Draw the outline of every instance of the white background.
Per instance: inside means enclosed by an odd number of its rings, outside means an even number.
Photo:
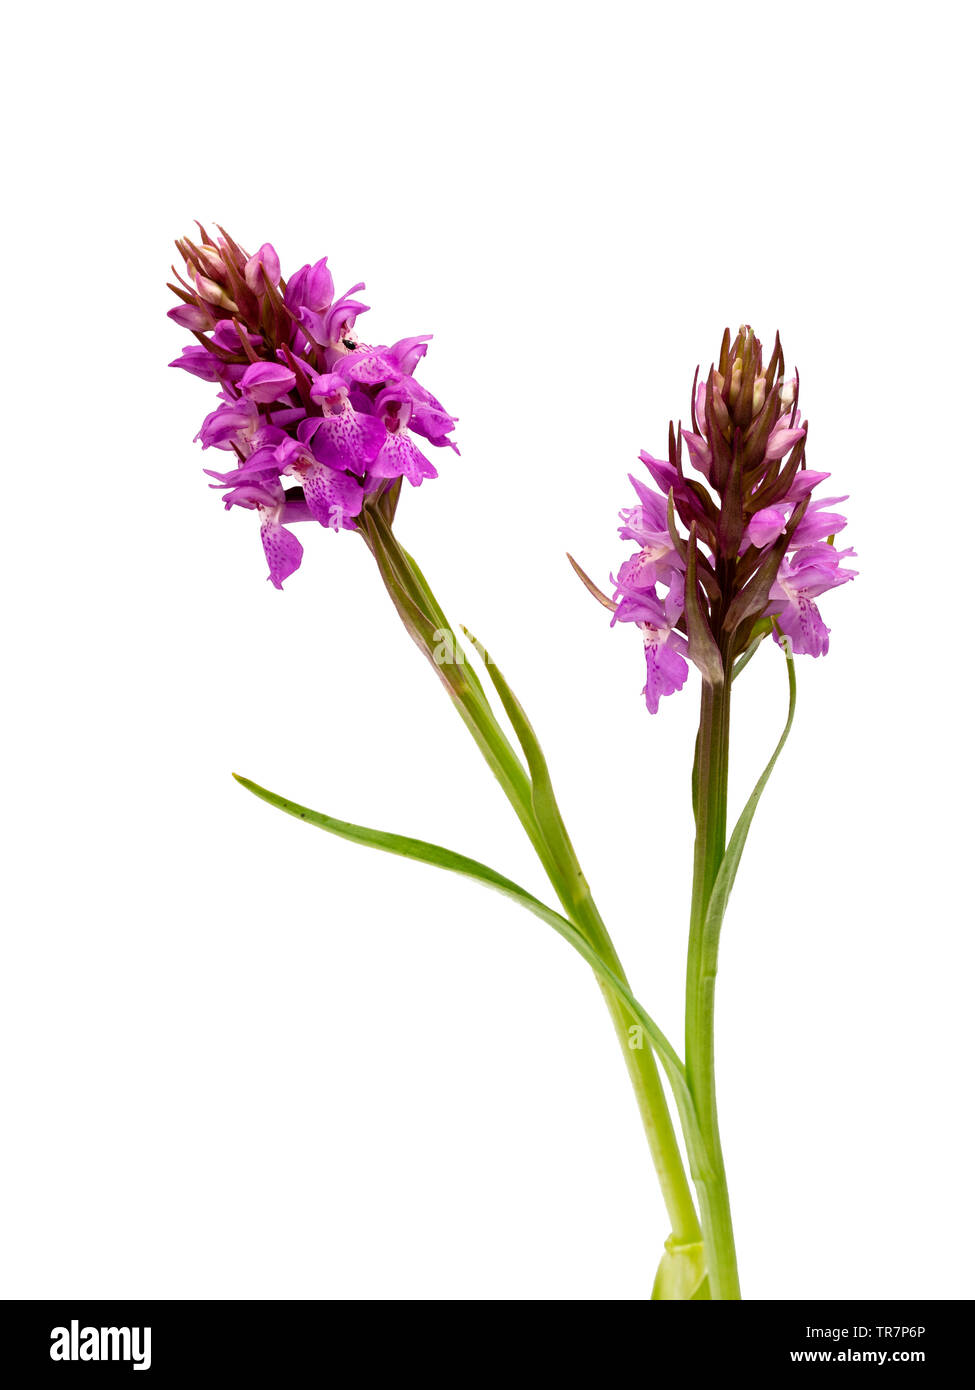
[[[626,552],[614,530],[639,448],[659,451],[726,325],[748,321],[800,368],[812,467],[830,469],[847,505],[860,578],[824,600],[831,654],[800,661],[797,727],[757,817],[725,931],[719,992],[719,1090],[747,1298],[971,1298],[971,843],[970,14],[960,5],[371,4],[36,6],[8,17],[8,202],[5,227],[6,675],[0,1294],[18,1296],[645,1299],[667,1227],[617,1047],[591,975],[544,925],[475,886],[327,838],[258,804],[230,780],[232,768],[330,813],[446,842],[546,893],[515,820],[432,676],[403,633],[356,538],[303,530],[306,563],[281,594],[268,585],[253,517],[222,512],[192,440],[213,390],[165,366],[187,339],[165,316],[172,237],[218,220],[250,248],[272,239],[288,271],[327,252],[339,288],[367,280],[366,340],[436,334],[419,376],[458,416],[462,458],[440,453],[441,479],[404,498],[398,526],[449,610],[488,642],[540,728],[578,851],[641,999],[679,1042],[691,831],[689,780],[697,682],[647,716],[639,636],[610,628],[567,568],[566,548],[602,580]],[[743,679],[735,717],[733,805],[741,805],[785,714],[785,670],[769,649]]]

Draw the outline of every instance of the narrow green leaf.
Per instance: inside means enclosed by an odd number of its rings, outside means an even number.
[[[404,552],[391,541],[391,534],[372,512],[363,514],[366,534],[380,574],[407,632],[432,666],[444,686],[462,707],[469,697],[473,696],[486,706],[486,698],[476,674],[466,662],[456,660],[456,655],[462,652],[445,620],[436,610],[431,610],[422,585],[410,568]],[[440,660],[437,653],[442,644],[446,649],[445,659]]]
[[[733,665],[732,680],[736,679],[749,663],[757,652],[762,642],[772,631],[771,620],[766,618],[759,621],[752,630],[754,635],[743,653]]]
[[[480,862],[432,843],[339,820],[286,799],[237,774],[233,774],[236,781],[260,799],[307,823],[347,840],[441,868],[478,881],[518,903],[550,926],[582,956],[594,971],[627,1006],[638,1020],[662,1062],[682,1104],[682,1112],[692,1104],[681,1061],[671,1044],[624,983],[569,921],[509,879]]]
[[[796,702],[796,683],[794,659],[789,648],[785,648],[789,688],[789,702],[787,720],[782,734],[770,759],[758,781],[731,835],[709,898],[704,930],[704,951],[711,954],[716,962],[718,938],[745,844],[757,806],[792,728]]]
[[[437,627],[434,614],[429,611],[425,597],[415,577],[411,572],[389,528],[381,514],[372,507],[365,507],[361,515],[364,535],[376,561],[385,584],[400,609],[399,598],[405,594],[410,600],[413,609],[420,613],[431,628]]]
[[[362,515],[365,535],[387,589],[407,630],[428,659],[433,661],[439,678],[454,693],[462,697],[469,689],[489,712],[487,697],[476,671],[463,661],[463,652],[452,631],[444,613],[417,563],[399,543],[384,516],[367,507]],[[449,661],[434,660],[432,654],[441,646],[448,648]]]
[[[449,623],[420,567],[410,553],[399,545],[399,550],[430,606],[430,610],[435,616],[441,630],[442,636],[449,634],[456,656],[462,655],[462,648],[455,638]],[[477,672],[468,666],[467,677],[485,706],[489,708],[487,697]]]
[[[589,893],[559,809],[547,762],[537,737],[524,709],[495,663],[484,647],[467,628],[461,625],[461,630],[480,656],[524,753],[532,783],[532,803],[538,822],[549,845],[556,854],[567,886],[577,893]]]

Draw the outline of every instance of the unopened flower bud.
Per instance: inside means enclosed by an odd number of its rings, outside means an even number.
[[[724,437],[730,441],[732,431],[731,420],[728,409],[719,390],[713,393],[712,402],[715,422],[718,430]]]
[[[238,307],[222,287],[207,277],[196,275],[196,282],[197,289],[202,299],[227,310],[234,315],[239,312]]]
[[[213,326],[213,315],[198,305],[182,304],[167,312],[169,317],[180,325],[194,331],[205,331]]]
[[[221,280],[226,278],[226,269],[223,257],[216,247],[204,245],[194,248],[197,256],[209,270],[210,274]]]
[[[246,263],[244,269],[244,278],[251,291],[260,296],[265,292],[264,274],[273,286],[280,280],[280,262],[274,247],[269,243],[265,243],[259,249]]]

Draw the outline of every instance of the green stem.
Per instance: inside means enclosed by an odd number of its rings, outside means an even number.
[[[686,1074],[700,1128],[703,1152],[699,1155],[694,1174],[700,1202],[711,1297],[722,1301],[741,1298],[728,1190],[719,1134],[714,1061],[714,1007],[718,944],[717,933],[707,930],[707,908],[726,846],[731,680],[727,679],[717,684],[703,683],[695,773],[694,803],[697,820],[686,985]],[[730,652],[721,651],[725,671],[731,672]]]
[[[475,674],[459,663],[449,669],[435,659],[435,645],[446,633],[457,651],[456,639],[435,597],[419,569],[382,519],[371,515],[364,534],[403,623],[435,669],[522,824],[569,919],[625,984],[627,980],[608,932],[597,909],[559,815],[555,826],[542,824],[533,804],[532,781],[494,714]],[[599,981],[624,1056],[672,1228],[672,1247],[693,1246],[701,1241],[701,1228],[654,1054],[634,1013],[607,987]]]
[[[694,1245],[702,1240],[701,1229],[653,1051],[634,1015],[603,981],[599,982],[627,1067],[670,1222],[674,1244],[679,1245]],[[624,983],[628,983],[618,957],[610,942],[608,953],[605,949],[600,953]]]

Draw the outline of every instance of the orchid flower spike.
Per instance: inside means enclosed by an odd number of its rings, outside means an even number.
[[[835,547],[833,538],[847,526],[845,516],[831,509],[846,497],[813,498],[814,491],[829,475],[806,467],[808,425],[799,413],[799,375],[786,376],[779,335],[767,365],[763,363],[762,345],[748,326],[733,339],[726,329],[717,363],[692,388],[689,429],[671,424],[667,459],[640,453],[650,481],[630,476],[638,504],[621,512],[620,536],[639,547],[620,567],[615,579],[613,623],[635,622],[643,637],[648,672],[644,693],[648,709],[656,714],[661,696],[681,690],[687,678],[689,658],[711,684],[731,678],[733,664],[759,633],[774,628],[776,639],[798,654],[824,655],[830,638],[815,599],[856,577],[843,563],[856,552]],[[697,477],[685,470],[685,455]]]
[[[337,531],[358,529],[365,500],[385,494],[391,518],[404,476],[413,487],[438,475],[413,436],[434,448],[457,447],[449,437],[456,422],[433,395],[415,380],[414,371],[426,353],[429,336],[403,338],[389,346],[369,346],[358,339],[357,320],[369,307],[354,296],[365,288],[361,283],[337,298],[325,257],[282,280],[279,257],[270,242],[250,256],[222,228],[214,239],[201,227],[199,244],[185,237],[176,243],[184,268],[169,287],[181,302],[168,315],[197,340],[171,364],[219,386],[219,405],[206,418],[197,437],[205,449],[218,448],[234,455],[235,466],[228,471],[205,470],[224,493],[225,506],[257,511],[270,580],[277,589],[299,567],[304,549],[287,526],[310,520]]]

